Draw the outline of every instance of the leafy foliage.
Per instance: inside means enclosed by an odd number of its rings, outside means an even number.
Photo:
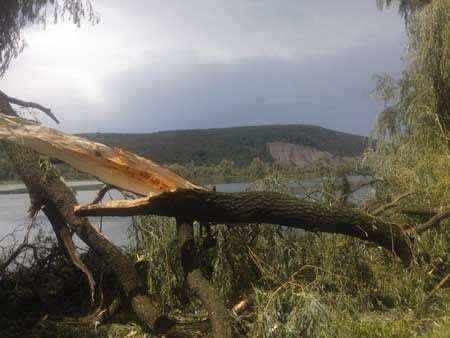
[[[83,18],[94,23],[98,21],[94,11],[90,0],[2,0],[0,3],[0,76],[4,75],[10,64],[11,60],[19,55],[25,46],[21,33],[26,26],[32,24],[40,24],[45,25],[50,18],[56,23],[60,18],[70,20],[75,24],[80,25]]]
[[[81,135],[92,140],[112,146],[118,146],[149,158],[163,164],[177,164],[185,165],[192,162],[196,165],[218,165],[223,159],[234,162],[237,167],[249,166],[255,157],[265,162],[271,162],[272,158],[268,152],[266,144],[270,142],[278,141],[309,146],[313,147],[319,150],[326,151],[336,156],[347,157],[359,156],[363,153],[366,142],[366,138],[359,136],[336,131],[319,127],[304,125],[274,125],[272,126],[259,126],[213,129],[168,131],[146,134],[87,134]]]
[[[449,168],[450,133],[450,2],[445,0],[436,0],[411,16],[408,28],[410,44],[407,56],[409,63],[400,80],[381,83],[381,87],[391,88],[378,88],[377,92],[390,93],[382,97],[393,104],[380,114],[374,136],[377,142],[373,153],[368,152],[367,160],[371,163],[376,173],[386,181],[384,193],[388,195],[408,191],[417,193],[416,204],[424,206],[444,206],[448,205],[450,186]]]
[[[411,15],[418,10],[432,1],[433,0],[377,0],[378,9],[382,10],[386,7],[389,7],[395,4],[398,5],[399,13],[404,16],[406,23]]]
[[[259,337],[340,337],[349,336],[384,337],[445,336],[449,334],[450,316],[448,318],[450,294],[443,289],[431,292],[448,270],[448,253],[449,233],[431,234],[420,241],[421,248],[431,256],[407,269],[380,248],[368,246],[360,241],[342,236],[306,233],[288,230],[268,225],[234,225],[215,224],[213,228],[213,246],[210,245],[211,238],[196,228],[196,243],[202,251],[204,273],[226,299],[229,307],[243,299],[253,299],[253,306],[248,314],[233,318],[233,323],[240,336]],[[146,275],[149,291],[160,296],[166,312],[181,320],[192,320],[206,318],[206,314],[198,301],[184,284],[182,271],[177,259],[176,230],[173,220],[156,217],[142,217],[140,221],[141,245],[134,255],[151,266]],[[273,174],[255,182],[250,189],[287,192],[287,185],[282,175]],[[329,191],[325,185],[322,191],[315,197],[327,204]]]

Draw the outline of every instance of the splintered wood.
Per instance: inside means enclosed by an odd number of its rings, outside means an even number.
[[[340,207],[327,207],[318,203],[299,199],[289,195],[269,192],[219,193],[209,191],[192,183],[147,159],[117,148],[113,148],[45,127],[33,122],[0,114],[0,138],[7,139],[21,144],[47,156],[56,158],[111,185],[146,197],[133,200],[115,201],[99,205],[77,206],[73,213],[78,216],[102,216],[159,215],[208,222],[231,224],[250,223],[266,223],[277,224],[310,231],[342,234],[377,244],[398,256],[408,265],[412,261],[411,238],[403,229],[402,225],[387,222],[355,209]]]
[[[46,127],[31,121],[0,114],[0,138],[11,140],[52,158],[56,158],[70,165],[80,171],[91,175],[108,184],[140,195],[151,196],[166,191],[172,191],[179,188],[194,189],[204,189],[192,183],[169,170],[149,160],[127,151],[87,140],[83,138],[63,133],[51,128]]]

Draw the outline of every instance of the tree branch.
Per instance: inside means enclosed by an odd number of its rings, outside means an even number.
[[[343,207],[327,208],[320,204],[302,200],[286,195],[271,193],[261,193],[222,194],[207,191],[149,160],[116,148],[112,148],[32,123],[0,115],[0,136],[20,143],[48,156],[57,158],[114,186],[149,197],[141,200],[118,202],[107,204],[109,210],[102,210],[103,206],[85,207],[77,210],[78,215],[94,214],[99,215],[122,215],[155,214],[183,218],[205,222],[228,223],[272,223],[314,231],[343,234],[375,243],[398,255],[406,264],[412,260],[412,254],[409,245],[410,238],[405,234],[401,226],[378,219],[355,209],[350,209]]]
[[[8,95],[8,100],[10,104],[13,104],[18,105],[24,107],[37,109],[43,112],[47,115],[55,122],[59,124],[60,123],[56,116],[52,113],[50,109],[43,106],[39,104],[34,102],[24,101],[16,98],[10,97]]]
[[[92,204],[97,204],[102,201],[107,192],[114,188],[113,187],[109,185],[104,185],[98,192],[96,196],[92,202]]]
[[[50,169],[43,173],[40,167],[38,154],[34,151],[25,147],[23,140],[27,138],[25,125],[32,126],[39,126],[19,118],[4,98],[4,94],[0,92],[0,112],[12,115],[10,116],[1,114],[0,133],[4,132],[3,137],[7,139],[14,133],[13,129],[20,130],[24,133],[22,137],[16,134],[11,138],[18,143],[5,142],[5,150],[27,188],[32,200],[52,201],[46,205],[62,216],[66,224],[70,225],[71,229],[108,264],[111,266],[132,306],[138,318],[144,322],[158,333],[163,333],[173,330],[174,322],[161,314],[158,305],[147,293],[130,259],[124,254],[104,236],[98,232],[88,219],[78,217],[72,213],[77,203],[73,191],[62,182],[58,174]],[[30,138],[37,144],[45,147],[46,143],[39,142],[39,136],[35,135]],[[78,146],[83,149],[82,141]],[[50,144],[50,148],[58,143]],[[78,160],[83,161],[82,155]],[[146,180],[141,177],[142,182]]]
[[[0,272],[4,271],[21,253],[28,249],[36,250],[34,249],[36,248],[32,245],[27,243],[28,242],[23,242],[25,243],[22,243],[13,251],[5,261],[0,264]]]
[[[319,203],[299,199],[289,195],[271,192],[222,193],[191,189],[179,189],[175,191],[165,192],[158,195],[134,200],[111,201],[104,204],[79,206],[75,208],[75,214],[82,216],[124,216],[152,214],[166,216],[187,218],[203,222],[228,223],[236,224],[243,223],[268,223],[303,229],[308,231],[334,233],[355,237],[381,246],[400,257],[407,264],[412,260],[412,254],[410,244],[411,238],[405,233],[400,225],[387,222],[364,213],[356,209],[341,207],[328,208]]]
[[[20,144],[52,158],[56,158],[83,172],[87,173],[110,185],[144,196],[178,188],[203,189],[165,168],[149,160],[127,151],[93,142],[83,138],[65,134],[56,130],[22,119],[0,114],[0,137]]]
[[[211,324],[213,336],[217,338],[225,338],[232,337],[231,328],[228,322],[227,310],[223,299],[204,276],[200,268],[198,253],[194,240],[194,234],[192,221],[177,219],[178,241],[181,259],[181,264],[186,276],[186,279],[189,286],[200,299],[207,310]]]
[[[400,195],[392,201],[391,202],[381,206],[371,213],[374,216],[376,216],[382,213],[388,209],[395,207],[399,201],[414,194],[413,192],[407,192],[405,193]]]
[[[412,232],[422,233],[428,230],[432,227],[439,225],[442,221],[448,218],[450,218],[450,209],[447,210],[443,212],[442,212],[435,215],[427,221],[416,226],[410,229],[409,232],[414,233]]]

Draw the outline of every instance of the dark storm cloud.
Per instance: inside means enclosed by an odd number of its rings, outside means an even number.
[[[96,1],[102,22],[94,27],[87,26],[77,29],[67,24],[50,27],[44,31],[32,29],[27,33],[28,47],[15,63],[1,85],[10,94],[50,105],[62,120],[61,128],[70,131],[103,131],[148,132],[157,130],[283,123],[314,124],[350,132],[368,134],[381,106],[368,96],[373,86],[372,74],[388,72],[399,74],[401,67],[400,57],[404,47],[403,21],[394,11],[378,13],[374,0],[325,1],[213,0],[163,0],[129,2],[108,0]]]
[[[203,128],[244,125],[298,123],[314,124],[345,131],[366,134],[370,131],[380,107],[369,95],[373,87],[372,75],[388,71],[396,72],[396,68],[387,66],[398,62],[397,44],[381,51],[376,48],[360,50],[350,50],[336,57],[321,57],[301,63],[286,60],[262,59],[227,62],[197,63],[179,60],[163,67],[159,65],[150,65],[129,71],[112,78],[106,92],[110,94],[107,99],[108,104],[106,108],[114,118],[110,123],[114,130],[128,130],[141,131],[192,128]]]

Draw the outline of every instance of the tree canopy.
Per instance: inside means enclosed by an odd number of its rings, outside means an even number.
[[[398,5],[399,13],[404,17],[407,22],[412,13],[422,8],[433,0],[377,0],[378,9],[382,10],[386,7],[389,7],[393,5]]]
[[[98,18],[94,10],[90,0],[4,0],[0,2],[0,76],[3,76],[10,64],[11,60],[18,56],[26,45],[22,37],[22,32],[25,27],[32,24],[40,24],[45,26],[49,21],[55,23],[59,20],[69,20],[79,26],[84,19],[92,23],[98,22]]]

